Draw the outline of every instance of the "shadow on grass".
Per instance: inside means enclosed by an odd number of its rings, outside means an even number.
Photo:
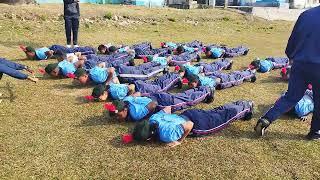
[[[110,117],[109,117],[107,113],[106,112],[101,115],[99,116],[94,116],[82,121],[81,124],[75,126],[78,127],[84,127],[93,126],[110,125],[119,124],[119,122],[118,122]],[[125,125],[124,123],[123,125]]]
[[[9,96],[2,96],[4,95],[0,96],[1,101],[2,100],[7,99],[11,101],[9,102],[15,102],[13,101],[17,98],[16,97],[14,94],[14,90],[13,92],[14,87],[12,86],[11,85],[9,82],[6,82],[6,85],[2,87],[0,87],[0,89],[2,89],[6,90],[9,94]]]
[[[230,129],[224,132],[222,135],[223,136],[227,138],[236,139],[244,139],[263,140],[273,140],[277,139],[284,140],[305,140],[305,135],[303,134],[298,134],[287,132],[276,132],[271,130],[272,126],[273,125],[271,125],[268,130],[264,137],[261,138],[261,137],[256,136],[256,135],[253,129],[255,127],[252,127],[252,131],[248,130],[232,130]]]
[[[77,81],[73,81],[67,84],[58,84],[54,85],[54,88],[61,89],[83,89],[92,88],[95,86],[91,85],[82,85],[76,82]]]
[[[165,148],[166,146],[164,144],[157,141],[151,140],[153,141],[144,142],[140,142],[134,141],[130,143],[126,143],[128,144],[122,142],[122,138],[121,136],[117,136],[113,138],[109,141],[109,144],[113,146],[115,148],[128,148],[132,147],[141,146],[153,148]]]
[[[280,74],[279,76],[271,76],[273,75],[269,76],[266,78],[259,81],[262,83],[286,83],[286,80],[285,82],[282,78],[281,80]]]

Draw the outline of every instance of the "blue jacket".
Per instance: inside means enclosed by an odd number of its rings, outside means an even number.
[[[63,0],[64,4],[64,17],[78,17],[80,16],[79,3],[74,0]]]
[[[319,22],[320,16],[320,6],[319,6],[306,11],[300,15],[295,25],[287,44],[286,53],[289,59],[293,60],[294,62],[311,63],[320,63],[320,53],[319,49],[320,45],[320,20]]]

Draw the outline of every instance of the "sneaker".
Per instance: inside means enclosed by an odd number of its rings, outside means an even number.
[[[231,70],[233,65],[233,61],[232,60],[226,69],[227,70]]]
[[[67,48],[71,48],[73,46],[69,45],[66,45]]]
[[[74,45],[74,48],[78,48],[80,46],[78,45]]]
[[[249,101],[250,109],[250,111],[246,113],[243,119],[243,120],[247,121],[252,119],[254,112],[254,102],[253,101]]]
[[[312,131],[312,130],[307,134],[306,139],[309,140],[320,140],[320,131]]]
[[[205,100],[205,103],[210,103],[214,101],[214,93],[215,89],[213,89],[215,88],[211,89],[211,91],[210,95],[207,96]]]
[[[254,129],[257,135],[261,137],[262,136],[264,135],[266,130],[270,124],[270,123],[267,119],[263,118],[260,118],[257,123]]]
[[[257,77],[256,79],[256,75],[255,75],[250,78],[250,82],[254,83],[255,81],[256,83]]]

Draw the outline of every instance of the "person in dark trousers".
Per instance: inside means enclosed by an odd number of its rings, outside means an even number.
[[[262,117],[258,121],[255,127],[256,135],[263,136],[266,130],[272,122],[274,122],[281,115],[288,111],[298,103],[302,98],[309,84],[312,84],[314,96],[314,111],[312,119],[310,131],[306,137],[309,140],[320,140],[320,81],[319,83],[320,75],[320,53],[319,49],[320,45],[320,21],[314,20],[320,18],[320,6],[306,11],[300,15],[295,25],[287,44],[286,53],[292,64],[287,93],[277,101],[271,109]]]
[[[80,13],[79,6],[79,0],[63,0],[64,4],[64,13],[65,25],[65,29],[67,41],[67,47],[71,47],[71,31],[72,33],[72,38],[74,47],[78,47],[78,38],[79,20]]]

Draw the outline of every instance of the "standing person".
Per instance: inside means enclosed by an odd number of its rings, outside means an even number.
[[[79,6],[79,1],[81,0],[63,0],[64,4],[64,12],[65,26],[65,30],[67,42],[67,47],[70,48],[71,46],[71,31],[72,33],[72,38],[74,47],[78,47],[78,38],[79,20],[80,13]]]
[[[278,100],[270,110],[262,117],[258,121],[255,127],[256,134],[263,137],[265,131],[271,123],[275,121],[278,117],[296,105],[304,95],[309,83],[312,84],[314,96],[314,111],[310,131],[306,137],[308,140],[320,140],[320,81],[320,53],[319,49],[320,45],[320,21],[316,20],[320,18],[320,6],[306,11],[300,15],[295,25],[287,44],[286,53],[292,63],[291,74],[289,79],[288,90],[286,94]]]

